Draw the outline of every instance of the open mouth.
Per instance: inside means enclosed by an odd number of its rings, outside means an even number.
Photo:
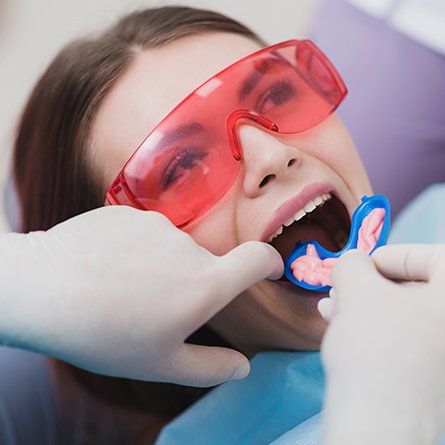
[[[350,231],[351,221],[349,214],[345,206],[340,199],[330,193],[326,193],[319,196],[307,203],[303,208],[296,212],[294,216],[287,221],[270,237],[268,241],[280,254],[284,260],[289,256],[298,241],[305,242],[312,241],[316,241],[331,251],[337,251],[342,249],[347,243]]]

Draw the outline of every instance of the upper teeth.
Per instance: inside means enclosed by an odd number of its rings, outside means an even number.
[[[315,208],[323,203],[333,196],[329,193],[323,194],[317,197],[310,201],[301,209],[296,212],[291,218],[284,222],[284,226],[289,227],[293,222],[298,221],[304,217],[308,213],[312,212]],[[271,242],[275,238],[280,235],[283,231],[283,225],[282,225],[269,237],[268,242]]]

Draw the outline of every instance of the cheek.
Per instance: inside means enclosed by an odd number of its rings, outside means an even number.
[[[371,190],[368,177],[357,150],[348,131],[340,119],[335,114],[326,121],[315,129],[311,135],[313,142],[311,149],[311,153],[335,171],[350,187],[359,189],[365,192],[370,192]]]
[[[223,255],[235,247],[239,244],[238,237],[238,232],[236,224],[236,210],[237,208],[235,191],[233,190],[220,200],[216,205],[195,221],[186,227],[185,231],[190,234],[196,242],[211,252],[216,255]]]
[[[326,148],[319,151],[317,155],[320,159],[334,170],[341,176],[348,178],[366,176],[366,174],[359,156],[351,139],[344,134],[340,134],[335,138],[333,137],[326,146]]]

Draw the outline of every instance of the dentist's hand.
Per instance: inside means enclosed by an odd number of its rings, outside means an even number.
[[[349,252],[339,263],[332,273],[334,296],[319,303],[319,308],[331,321],[322,345],[322,353],[328,379],[328,388],[326,402],[326,434],[325,445],[349,444],[410,445],[434,444],[445,425],[445,377],[443,373],[445,366],[445,245],[395,245],[378,249],[372,257],[357,251]],[[389,279],[403,281],[398,284]]]
[[[160,213],[138,211],[128,207],[115,206],[98,209],[63,223],[46,232],[35,232],[27,235],[11,234],[0,236],[0,339],[10,345],[39,351],[97,373],[144,380],[173,382],[188,385],[209,386],[231,379],[243,378],[249,373],[249,362],[241,353],[227,348],[198,346],[184,343],[185,339],[247,287],[267,277],[279,278],[283,268],[281,257],[270,245],[258,242],[247,242],[221,257],[212,254],[195,243],[189,235],[177,229]]]

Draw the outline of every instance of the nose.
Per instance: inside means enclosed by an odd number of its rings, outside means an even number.
[[[301,165],[302,161],[301,153],[298,148],[291,146],[285,144],[272,135],[254,126],[245,124],[239,127],[238,137],[242,150],[242,155],[245,174],[243,183],[244,191],[248,197],[253,198],[265,193],[275,184],[287,181]]]

